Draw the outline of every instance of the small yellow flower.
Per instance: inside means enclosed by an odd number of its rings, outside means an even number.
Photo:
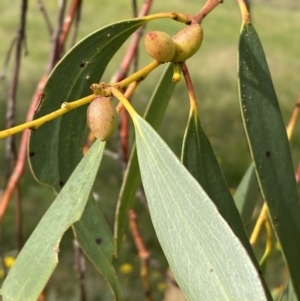
[[[7,268],[11,268],[13,265],[15,261],[15,258],[11,256],[6,256],[4,259],[4,263]]]
[[[4,279],[5,275],[5,273],[4,269],[0,268],[0,280]]]
[[[125,274],[129,274],[133,271],[133,267],[132,265],[128,263],[125,263],[121,265],[119,269],[120,273]]]
[[[160,292],[164,292],[166,290],[167,286],[165,282],[159,282],[157,285],[157,290]]]

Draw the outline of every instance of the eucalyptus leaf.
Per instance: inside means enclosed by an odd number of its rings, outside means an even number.
[[[114,236],[116,244],[116,252],[119,253],[123,239],[128,210],[132,207],[135,199],[134,196],[138,188],[140,181],[140,177],[135,144],[132,149],[129,161],[125,171],[124,177],[118,198],[114,230]],[[147,107],[144,117],[156,130],[160,124],[176,84],[172,81],[173,69],[173,65],[169,64],[159,80]]]
[[[84,158],[80,162],[68,181],[45,214],[26,243],[8,274],[3,284],[2,291],[4,301],[36,301],[49,279],[58,262],[59,245],[62,237],[65,232],[72,224],[80,219],[85,207],[101,161],[105,144],[96,140]]]
[[[143,18],[131,19],[112,24],[102,28],[89,35],[77,44],[64,56],[51,73],[44,89],[41,104],[34,116],[35,119],[52,112],[60,108],[62,103],[66,101],[73,101],[81,98],[87,95],[91,94],[90,85],[99,81],[107,65],[114,55],[130,35],[138,28],[146,22]],[[44,125],[35,131],[32,131],[29,144],[29,158],[32,171],[38,181],[54,187],[58,192],[66,182],[72,172],[83,156],[82,147],[85,138],[86,124],[86,114],[87,106],[83,106],[64,115]]]
[[[258,36],[252,24],[244,24],[240,33],[238,67],[240,104],[243,122],[262,194],[268,206],[273,227],[281,245],[281,249],[288,267],[296,295],[300,298],[300,270],[298,265],[294,263],[299,261],[300,255],[300,212],[299,199],[289,145],[285,128],[274,88],[262,46]]]
[[[244,229],[240,216],[232,196],[229,190],[226,182],[213,151],[212,147],[206,135],[201,126],[197,109],[195,108],[191,108],[183,142],[182,155],[182,161],[185,166],[200,184],[207,194],[217,207],[219,212],[243,245],[259,273],[259,265],[255,257],[254,253]],[[262,275],[260,276],[269,300],[272,300],[271,295],[265,282]]]
[[[149,124],[138,115],[131,112],[135,127],[138,158],[143,184],[148,202],[151,216],[157,236],[176,279],[188,301],[211,300],[267,300],[257,271],[244,248],[220,214],[212,201],[203,189]]]
[[[104,276],[111,289],[114,294],[116,301],[121,300],[121,290],[119,284],[112,262],[114,251],[114,245],[111,232],[104,218],[102,213],[92,197],[90,197],[80,220],[73,225],[73,229],[75,236],[84,252],[89,259],[100,273]]]

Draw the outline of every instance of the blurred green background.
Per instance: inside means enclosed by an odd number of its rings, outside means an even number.
[[[241,20],[237,2],[225,0],[223,4],[218,6],[203,22],[204,40],[201,48],[197,54],[187,62],[196,90],[202,124],[212,144],[230,188],[235,189],[250,162],[250,158],[239,111],[237,87],[237,50]],[[250,2],[254,25],[261,39],[265,52],[285,122],[287,124],[300,90],[299,72],[300,68],[300,24],[299,20],[300,2],[293,0],[281,1],[277,0],[258,0]],[[23,122],[35,88],[47,65],[51,42],[43,17],[35,1],[31,0],[29,4],[26,36],[28,55],[22,58],[19,87],[18,91],[16,123]],[[91,0],[83,3],[78,41],[90,33],[106,25],[132,16],[131,0],[110,1],[106,0]],[[24,239],[28,237],[55,196],[52,190],[35,182],[27,166],[24,176],[20,182],[22,205]],[[59,264],[47,288],[48,300],[79,300],[79,291],[73,266],[72,243],[72,234],[70,230],[62,240]],[[179,157],[181,145],[189,108],[186,89],[183,81],[177,85],[159,132]],[[95,187],[95,193],[100,207],[112,228],[116,201],[122,178],[121,163],[105,156]],[[139,275],[139,260],[129,232],[127,234],[121,255],[115,263],[122,285],[125,300],[140,300],[143,296],[142,285]],[[164,284],[164,272],[167,266],[152,228],[150,218],[143,204],[136,202],[142,235],[152,256],[151,277],[155,300],[162,299]],[[19,20],[19,1],[0,0],[0,66],[3,66],[7,52],[15,35]],[[87,261],[86,285],[88,300],[112,300],[111,296],[106,284]],[[16,243],[14,200],[12,201],[1,228],[1,249],[6,254],[14,254]],[[201,9],[204,1],[187,0],[155,1],[151,12],[173,11],[194,14]],[[133,103],[139,112],[143,112],[163,68],[161,66],[142,83],[133,98]],[[13,69],[13,56],[4,76],[0,81],[0,129],[5,127],[6,100]],[[182,28],[182,24],[167,20],[157,20],[148,24],[146,30],[162,30],[172,35]],[[298,124],[291,142],[292,156],[296,167],[300,159],[300,128]],[[270,268],[268,282],[275,286],[280,284],[281,278],[277,264],[281,265],[281,259],[275,254],[275,263]],[[108,81],[118,66],[123,56],[126,44],[108,66],[102,81]],[[58,21],[58,1],[44,1],[53,26]],[[0,196],[4,185],[4,141],[0,141]],[[139,64],[143,66],[151,61],[141,46]],[[118,154],[118,142],[116,136],[108,144],[108,149]],[[19,134],[15,140],[21,139]]]

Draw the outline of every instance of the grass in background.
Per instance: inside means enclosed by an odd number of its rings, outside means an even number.
[[[201,121],[209,137],[223,169],[230,187],[235,188],[250,162],[250,157],[239,112],[237,85],[237,49],[241,20],[239,10],[236,1],[226,1],[218,7],[203,21],[204,37],[203,45],[197,54],[187,62],[193,79],[199,104]],[[267,58],[277,94],[283,112],[284,120],[288,121],[299,91],[299,72],[300,68],[299,51],[300,44],[299,29],[299,16],[300,3],[290,0],[284,2],[277,0],[269,1],[255,0],[252,9],[254,25],[261,39]],[[27,40],[29,55],[23,58],[20,77],[20,85],[18,96],[17,122],[22,123],[36,85],[46,68],[51,42],[43,19],[38,9],[35,1],[29,1]],[[116,2],[95,0],[84,3],[79,31],[79,39],[99,28],[122,19],[131,18],[131,0],[120,0]],[[39,185],[35,182],[27,168],[25,175],[21,182],[24,220],[24,234],[27,238],[55,196],[51,189]],[[177,87],[160,130],[162,136],[179,156],[182,138],[188,114],[188,97],[182,80]],[[62,241],[61,261],[48,286],[49,300],[75,300],[78,291],[73,270],[73,261],[71,253],[72,235],[70,230]],[[111,159],[105,158],[106,163],[102,165],[97,183],[97,191],[100,191],[99,202],[110,225],[112,225],[116,198],[121,181],[120,167],[118,163],[112,163]],[[124,300],[138,300],[142,297],[141,282],[138,276],[138,268],[139,264],[135,249],[128,234],[121,256],[116,264],[120,266],[125,262],[130,262],[133,266],[133,272],[127,275],[120,273],[120,279],[124,288]],[[0,22],[0,63],[4,61],[7,51],[16,31],[19,15],[19,1],[0,0],[1,17]],[[140,214],[141,230],[159,268],[151,270],[155,279],[153,289],[161,280],[162,274],[156,272],[165,269],[166,263],[159,253],[160,249],[152,230],[150,219],[142,205],[138,204]],[[200,8],[199,1],[191,0],[175,0],[171,1],[155,1],[152,12],[177,11],[193,14]],[[87,284],[89,300],[110,300],[110,294],[93,268],[88,263]],[[141,84],[134,97],[134,104],[140,112],[146,105],[154,88],[157,79],[163,68],[162,66]],[[14,215],[12,202],[2,228],[2,248],[7,252],[15,248]],[[11,60],[6,79],[0,81],[0,129],[4,128],[5,103],[13,64]],[[182,25],[168,20],[150,22],[146,30],[163,30],[172,35],[182,28]],[[298,125],[291,143],[292,153],[295,163],[299,161],[300,129]],[[103,79],[107,81],[116,69],[123,56],[122,50],[108,67]],[[54,25],[57,19],[57,1],[47,1],[47,9]],[[151,61],[141,46],[140,57],[140,67]],[[3,171],[4,153],[4,141],[0,141],[0,170]],[[116,137],[108,145],[112,150],[117,151]],[[0,172],[0,190],[3,185],[3,172]]]

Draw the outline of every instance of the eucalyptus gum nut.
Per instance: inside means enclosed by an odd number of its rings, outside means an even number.
[[[118,124],[118,115],[116,109],[112,103],[111,98],[103,97],[96,97],[90,104],[87,110],[87,122],[89,127],[91,131],[95,137],[102,141],[106,141],[113,135],[117,128]]]
[[[202,27],[198,24],[193,24],[178,32],[173,38],[173,40],[175,44],[175,55],[173,59],[171,60],[174,62],[181,62],[185,61],[189,58],[195,54],[200,47],[202,43],[203,37],[203,32]]]
[[[172,60],[175,54],[175,45],[172,39],[169,35],[164,32],[158,31],[153,31],[148,33],[147,33],[145,37],[144,43],[146,51],[151,57],[159,62],[168,62]]]

